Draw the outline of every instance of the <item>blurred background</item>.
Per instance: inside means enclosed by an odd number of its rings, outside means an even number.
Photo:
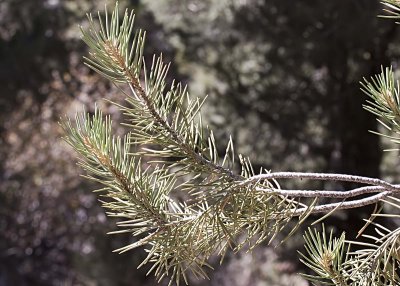
[[[215,130],[223,154],[226,140],[231,133],[238,152],[251,157],[256,170],[263,166],[274,171],[303,171],[336,172],[379,177],[399,182],[398,153],[385,154],[381,151],[388,144],[369,132],[378,128],[374,118],[361,108],[366,98],[360,90],[359,81],[380,71],[381,65],[397,67],[400,50],[398,29],[393,21],[377,18],[383,8],[376,0],[300,0],[296,1],[268,0],[120,0],[121,6],[136,9],[137,25],[148,31],[146,50],[147,59],[160,52],[174,65],[169,76],[189,84],[192,94],[200,96],[210,95],[204,111],[207,122]],[[78,25],[86,25],[85,13],[103,10],[104,1],[84,0],[0,0],[0,286],[18,285],[107,285],[111,286],[158,285],[152,275],[146,277],[147,268],[135,269],[146,255],[141,248],[119,256],[111,251],[132,240],[128,235],[108,236],[107,232],[115,230],[115,220],[107,218],[92,191],[95,186],[81,178],[75,153],[60,139],[63,135],[58,123],[61,117],[72,116],[84,106],[90,112],[96,102],[118,122],[121,116],[116,108],[105,102],[104,98],[122,101],[122,97],[115,88],[83,65],[81,56],[86,55],[86,48],[81,41]],[[260,246],[253,254],[243,253],[229,255],[221,266],[214,260],[215,271],[210,272],[211,281],[192,281],[192,285],[309,285],[295,273],[302,270],[295,250],[302,247],[301,232],[279,248]],[[326,221],[347,233],[354,237],[371,208],[337,214]],[[291,187],[294,182],[283,182],[284,187]],[[339,188],[352,186],[333,186]]]

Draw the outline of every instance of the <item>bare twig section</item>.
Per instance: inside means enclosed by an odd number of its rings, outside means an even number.
[[[399,190],[396,186],[389,183],[385,181],[380,179],[361,176],[353,175],[342,174],[330,173],[319,173],[297,172],[272,172],[274,173],[259,174],[248,179],[243,183],[248,183],[261,181],[275,179],[306,179],[326,181],[350,182],[380,186],[393,191]]]
[[[342,199],[342,202],[324,204],[313,207],[311,211],[309,207],[304,207],[299,209],[295,209],[292,213],[293,216],[299,216],[307,212],[314,213],[327,213],[331,211],[338,210],[357,208],[376,203],[381,200],[392,194],[400,191],[400,185],[394,185],[380,179],[361,176],[343,174],[327,173],[284,172],[271,173],[256,175],[244,181],[243,184],[247,184],[261,182],[265,180],[286,179],[302,179],[339,182],[351,182],[371,185],[344,191],[318,190],[296,190],[270,189],[257,186],[254,190],[268,194],[274,194],[292,198],[321,198]],[[358,199],[353,198],[359,196],[372,194],[364,198]],[[344,201],[347,199],[353,199],[349,201]],[[280,213],[277,218],[281,217]]]
[[[379,186],[367,186],[345,191],[316,190],[292,190],[272,189],[268,189],[257,187],[255,191],[263,192],[269,194],[275,194],[292,197],[303,198],[317,198],[315,197],[324,198],[345,199],[363,195],[374,193],[387,191],[387,189],[383,187]],[[400,185],[394,185],[397,188],[396,192],[400,191]]]
[[[357,208],[369,205],[374,204],[385,198],[392,193],[389,191],[384,191],[384,192],[365,198],[351,201],[334,203],[327,204],[314,207],[310,212],[310,209],[307,207],[295,210],[292,214],[295,216],[300,216],[306,212],[314,213],[312,214],[319,213],[327,213],[334,210],[340,210]]]

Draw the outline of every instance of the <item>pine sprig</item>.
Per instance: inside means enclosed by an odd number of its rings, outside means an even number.
[[[96,109],[95,113],[91,118],[86,113],[76,119],[76,128],[68,120],[62,125],[68,135],[67,142],[84,158],[79,164],[89,173],[86,177],[105,186],[95,191],[101,192],[104,207],[109,210],[108,215],[124,219],[117,225],[123,229],[111,233],[123,233],[128,232],[142,239],[116,250],[121,253],[148,244],[148,256],[144,262],[150,262],[154,264],[152,269],[160,279],[165,275],[171,274],[178,281],[182,277],[186,280],[186,272],[189,268],[196,276],[206,277],[203,267],[207,265],[204,257],[208,257],[214,250],[214,246],[205,245],[204,235],[207,231],[208,223],[204,223],[202,227],[192,221],[211,219],[209,217],[201,216],[197,217],[191,212],[191,208],[186,208],[183,212],[183,207],[168,196],[175,186],[175,178],[161,168],[149,169],[142,171],[140,161],[135,161],[130,152],[130,135],[125,136],[123,141],[118,137],[113,137],[111,133],[111,121],[109,117],[103,119],[101,111]]]
[[[255,175],[249,159],[235,154],[232,141],[228,142],[225,156],[220,159],[212,130],[202,125],[201,112],[204,100],[190,97],[186,87],[174,82],[167,87],[166,79],[169,64],[164,64],[161,57],[154,57],[149,72],[142,57],[145,33],[139,30],[132,39],[134,15],[125,11],[121,26],[117,4],[110,18],[106,14],[105,21],[99,13],[98,30],[92,15],[88,16],[90,25],[88,30],[82,29],[83,39],[89,47],[90,57],[85,59],[87,65],[116,84],[125,84],[132,94],[126,97],[127,105],[118,105],[128,120],[123,124],[130,129],[124,140],[112,137],[110,119],[103,120],[99,111],[91,118],[86,115],[78,119],[76,128],[69,122],[64,126],[68,135],[67,140],[85,159],[83,166],[90,174],[89,178],[105,185],[102,190],[111,201],[103,201],[103,206],[109,210],[107,214],[126,219],[118,224],[123,230],[115,232],[129,232],[139,237],[139,241],[116,250],[123,252],[142,245],[149,245],[149,256],[143,263],[153,263],[152,269],[159,278],[170,275],[171,281],[183,278],[186,282],[186,272],[191,271],[195,276],[206,277],[203,266],[207,266],[207,260],[215,251],[223,257],[228,249],[238,250],[245,246],[252,248],[266,239],[274,236],[288,223],[287,216],[277,216],[283,212],[292,212],[297,206],[297,200],[289,200],[284,196],[253,191],[255,184],[265,188],[276,188],[266,180],[244,183],[244,179]],[[185,192],[191,198],[186,202],[178,204],[170,194],[172,190]],[[236,156],[243,169],[240,176],[231,172]],[[139,158],[150,158],[147,169],[143,171]]]
[[[391,67],[383,69],[380,74],[376,75],[369,80],[364,79],[364,82],[361,81],[362,91],[369,96],[371,100],[367,100],[367,104],[363,105],[364,109],[376,115],[378,122],[387,129],[396,133],[396,134],[400,134],[400,89],[399,82],[394,77],[393,69]],[[376,132],[372,132],[388,138],[395,143],[399,145],[400,141],[397,137],[384,135]]]
[[[317,232],[316,230],[308,229],[304,236],[306,254],[300,253],[303,258],[299,260],[316,273],[317,275],[303,275],[308,279],[314,282],[330,285],[347,286],[347,274],[344,265],[346,261],[346,252],[345,236],[343,232],[339,239],[333,238],[332,231],[327,235],[324,226],[323,227],[322,232]]]
[[[369,105],[364,105],[365,109],[370,112],[381,118],[387,122],[393,123],[399,126],[400,118],[400,109],[399,105],[400,101],[399,94],[399,82],[395,81],[393,72],[392,68],[386,68],[384,71],[382,67],[382,72],[376,76],[372,77],[370,81],[364,79],[364,82],[361,82],[363,92],[367,94],[373,101],[367,101]]]
[[[134,230],[135,235],[147,233],[170,223],[173,219],[165,214],[171,202],[166,199],[174,184],[174,178],[161,169],[149,170],[143,170],[139,167],[141,163],[130,155],[130,140],[128,135],[123,138],[112,136],[111,129],[112,122],[108,116],[103,120],[101,111],[97,109],[92,117],[86,114],[76,118],[76,127],[73,127],[70,121],[66,121],[62,126],[69,135],[66,140],[84,159],[80,161],[80,166],[89,173],[86,177],[103,185],[101,189],[96,190],[109,199],[103,202],[103,206],[110,210],[118,210],[117,214],[112,212],[108,214],[135,221],[123,222],[119,225],[125,228],[124,232]],[[128,225],[132,228],[126,230]]]
[[[141,71],[143,50],[145,37],[145,32],[139,29],[136,32],[132,42],[131,37],[133,31],[135,14],[131,10],[130,14],[126,9],[121,26],[120,24],[118,3],[117,3],[110,20],[106,6],[105,21],[98,12],[98,21],[101,29],[96,28],[95,22],[91,14],[88,14],[89,23],[90,25],[88,31],[81,27],[82,37],[83,41],[90,47],[90,58],[85,58],[86,65],[113,82],[120,82],[124,83],[131,77],[138,77]]]
[[[119,18],[118,5],[115,6],[110,22],[106,13],[105,25],[99,14],[100,31],[96,30],[93,18],[89,14],[90,29],[86,31],[82,29],[83,39],[90,49],[90,58],[86,59],[86,64],[104,76],[116,83],[125,83],[129,86],[134,96],[126,98],[130,106],[123,106],[122,111],[129,117],[133,134],[137,143],[143,143],[160,145],[165,147],[162,154],[166,157],[173,157],[184,158],[180,163],[189,166],[197,166],[201,172],[207,171],[211,173],[217,172],[231,180],[241,179],[240,175],[236,176],[229,170],[217,164],[217,152],[213,137],[211,132],[208,138],[204,138],[204,129],[201,123],[195,123],[203,102],[198,99],[192,101],[188,95],[186,88],[182,88],[181,84],[172,84],[171,88],[166,92],[166,80],[169,64],[164,64],[161,56],[154,59],[149,74],[145,66],[142,71],[144,41],[145,33],[139,30],[130,44],[129,41],[133,30],[134,18],[133,12],[125,12],[121,26],[119,28]],[[143,71],[144,77],[144,88],[140,82],[140,76]],[[168,119],[171,114],[175,115],[171,123]],[[189,165],[188,158],[192,160]]]
[[[301,257],[301,262],[314,271],[316,275],[303,274],[303,276],[314,283],[341,286],[345,285],[360,286],[391,285],[398,285],[399,281],[400,259],[399,251],[400,247],[399,241],[400,235],[400,228],[390,230],[379,224],[372,221],[376,216],[387,216],[393,218],[393,215],[377,214],[373,214],[367,223],[374,226],[377,234],[376,236],[368,235],[361,235],[372,242],[346,241],[344,233],[338,238],[332,238],[332,231],[328,237],[323,226],[322,233],[311,229],[304,235],[306,254],[300,253]],[[389,202],[399,208],[399,200],[396,198],[391,198]],[[358,245],[361,249],[351,252],[351,246]]]
[[[148,70],[143,55],[145,32],[134,29],[134,13],[126,11],[120,19],[118,3],[109,18],[107,10],[104,18],[99,13],[97,21],[89,14],[89,29],[82,29],[82,37],[89,48],[89,57],[84,60],[88,66],[114,83],[126,97],[126,104],[112,103],[120,108],[127,120],[123,123],[129,130],[123,139],[113,136],[111,120],[96,109],[94,116],[86,114],[76,117],[76,125],[67,120],[62,125],[67,135],[66,140],[82,157],[80,164],[87,172],[86,177],[102,185],[98,190],[108,215],[121,218],[118,225],[121,229],[112,233],[130,232],[137,240],[115,251],[122,252],[141,246],[145,247],[148,255],[141,265],[151,263],[151,269],[159,279],[168,276],[178,284],[182,279],[187,283],[187,272],[197,277],[208,277],[204,267],[210,267],[207,262],[210,256],[216,253],[223,259],[228,248],[237,251],[243,248],[251,249],[264,241],[271,241],[291,222],[297,220],[289,234],[293,234],[310,214],[325,212],[327,217],[335,210],[353,208],[375,203],[400,191],[400,187],[378,179],[338,174],[280,172],[273,173],[263,170],[256,175],[249,159],[235,152],[231,137],[222,158],[218,152],[217,143],[212,131],[203,124],[201,110],[205,99],[191,97],[186,86],[175,82],[168,84],[167,77],[169,65],[163,62],[162,56],[154,57]],[[360,282],[351,277],[358,277],[377,256],[355,253],[352,257],[344,256],[344,235],[337,239],[310,230],[305,236],[307,255],[303,255],[303,262],[318,274],[309,278],[315,281],[331,282],[335,285],[346,285],[347,281]],[[391,125],[400,133],[399,84],[395,83],[392,69],[387,69],[379,75],[363,83],[363,89],[371,98],[365,108],[379,117],[382,124]],[[346,191],[312,190],[282,190],[275,179],[304,179],[354,182],[369,185]],[[319,199],[327,197],[340,201],[325,203]],[[233,172],[236,163],[240,163],[240,175]],[[394,266],[394,260],[385,260],[387,265]],[[381,252],[393,257],[394,252]],[[356,197],[364,194],[368,196],[361,199]],[[380,271],[375,277],[383,277]],[[176,193],[183,194],[178,199]]]

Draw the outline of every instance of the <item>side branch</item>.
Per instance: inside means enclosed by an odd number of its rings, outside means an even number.
[[[292,214],[294,216],[299,216],[307,212],[309,212],[313,214],[318,213],[327,213],[331,211],[357,208],[369,205],[376,203],[390,195],[391,193],[390,191],[386,191],[363,199],[361,199],[345,202],[333,203],[317,206],[311,210],[307,207],[295,210]]]
[[[88,137],[83,137],[83,142],[85,145],[92,153],[97,159],[104,169],[108,171],[115,179],[121,186],[125,194],[129,195],[129,197],[134,199],[135,195],[139,197],[143,196],[142,190],[134,188],[127,177],[116,167],[109,155],[105,154],[100,150],[93,145]],[[159,227],[163,227],[168,223],[157,211],[153,206],[149,204],[141,197],[141,201],[145,210],[149,213],[156,222]]]
[[[354,175],[339,174],[331,173],[318,173],[296,172],[276,172],[270,173],[257,175],[250,178],[245,181],[244,180],[244,184],[248,183],[274,179],[308,179],[326,181],[334,181],[351,182],[371,185],[376,186],[380,186],[388,190],[395,191],[399,191],[400,188],[385,181],[380,179]]]
[[[318,190],[293,190],[271,189],[266,189],[257,187],[256,191],[260,192],[280,195],[292,197],[303,198],[314,198],[318,197],[320,198],[325,197],[323,198],[343,199],[350,198],[362,195],[380,192],[387,191],[387,189],[383,187],[379,186],[367,186],[345,191],[340,191]],[[400,190],[400,185],[395,185],[397,193]]]
[[[265,180],[286,179],[305,179],[325,181],[350,182],[365,184],[371,185],[344,191],[314,190],[293,190],[271,189],[256,186],[255,190],[267,194],[273,194],[293,198],[321,198],[342,199],[342,202],[331,203],[319,205],[312,208],[306,207],[293,210],[292,215],[299,216],[305,213],[327,213],[335,210],[339,210],[357,208],[376,203],[381,200],[394,193],[400,192],[400,185],[391,184],[381,179],[359,176],[342,174],[326,173],[283,172],[272,173],[256,175],[244,181],[242,184],[247,184],[261,182]],[[369,194],[372,194],[364,198],[345,201],[347,199]],[[282,214],[277,214],[276,218],[280,218]],[[373,193],[378,193],[373,195]]]
[[[171,127],[166,120],[164,120],[153,104],[140,83],[138,78],[134,74],[126,65],[124,59],[119,50],[114,44],[109,41],[105,43],[107,52],[117,65],[122,69],[125,74],[128,85],[134,96],[141,101],[150,113],[156,123],[169,133],[171,137],[179,147],[183,150],[187,157],[191,158],[200,164],[207,167],[207,168],[227,177],[232,181],[239,180],[243,180],[244,177],[234,174],[231,170],[227,169],[208,160],[193,150],[179,135],[176,130]]]

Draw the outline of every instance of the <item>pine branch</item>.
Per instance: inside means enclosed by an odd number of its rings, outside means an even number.
[[[92,16],[88,15],[90,26],[88,30],[82,29],[83,39],[89,48],[90,57],[84,59],[88,66],[117,85],[126,97],[126,105],[116,104],[127,118],[123,124],[130,129],[124,139],[112,136],[111,121],[109,117],[103,118],[101,112],[96,109],[94,116],[84,115],[76,118],[76,127],[68,120],[62,125],[67,135],[66,141],[84,158],[79,164],[88,172],[87,178],[103,185],[99,190],[104,198],[103,205],[108,211],[108,215],[123,218],[117,225],[123,229],[112,233],[131,233],[137,238],[136,242],[116,250],[122,252],[141,246],[147,247],[148,256],[141,265],[152,262],[152,270],[159,279],[169,275],[178,285],[182,278],[187,284],[187,272],[191,271],[195,276],[206,277],[207,259],[216,252],[223,257],[228,249],[237,251],[246,246],[250,250],[263,241],[270,241],[292,221],[297,221],[289,235],[296,231],[311,213],[324,213],[328,216],[336,210],[355,208],[387,200],[389,196],[398,193],[400,186],[378,179],[352,175],[292,172],[261,173],[256,175],[249,160],[234,151],[232,138],[228,142],[224,157],[220,158],[217,151],[217,143],[211,130],[202,124],[201,109],[205,100],[191,98],[186,87],[174,82],[167,86],[168,64],[163,63],[162,56],[153,58],[151,69],[147,70],[143,55],[145,32],[139,30],[134,34],[134,14],[126,12],[121,20],[117,4],[110,19],[106,10],[105,21],[99,13],[97,28]],[[334,285],[347,285],[346,281],[351,278],[346,271],[352,270],[353,277],[366,266],[357,262],[376,260],[377,255],[357,255],[342,260],[344,237],[337,240],[310,231],[305,235],[307,251],[311,258],[304,257],[304,261],[324,279],[330,279]],[[364,108],[377,115],[385,126],[400,133],[400,115],[399,84],[395,83],[392,69],[387,69],[379,75],[362,83],[362,89],[371,99]],[[304,179],[324,181],[362,183],[366,186],[344,191],[326,190],[285,190],[280,188],[277,179]],[[235,163],[235,157],[239,159],[241,174],[235,174],[232,170]],[[171,192],[184,192],[185,200],[178,202]],[[319,198],[331,198],[334,202],[321,203]],[[391,8],[396,7],[397,3],[384,2]],[[147,168],[143,169],[142,159],[146,161]],[[303,198],[314,198],[305,204]],[[359,195],[368,195],[359,200]],[[383,277],[377,271],[376,277]]]

